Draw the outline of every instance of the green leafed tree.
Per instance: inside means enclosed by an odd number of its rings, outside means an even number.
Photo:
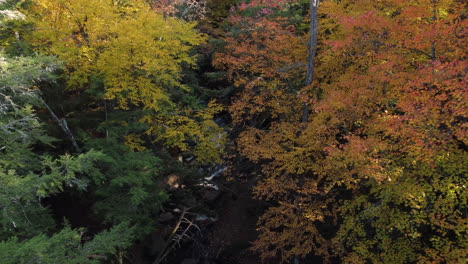
[[[122,223],[109,230],[96,235],[93,240],[83,244],[80,231],[67,227],[54,234],[58,227],[49,211],[40,201],[60,192],[66,187],[84,190],[89,182],[84,176],[97,174],[96,162],[105,156],[99,152],[91,151],[76,156],[63,155],[56,158],[46,155],[40,155],[34,150],[35,146],[52,143],[53,139],[46,135],[42,123],[35,114],[34,106],[44,106],[36,86],[39,82],[54,81],[56,70],[62,66],[54,57],[9,57],[1,50],[0,55],[0,183],[1,187],[0,192],[0,263],[98,263],[116,254],[118,250],[129,246],[133,238],[133,229]],[[15,11],[7,10],[19,16],[22,14]],[[1,22],[6,22],[4,17]]]
[[[71,263],[79,264],[84,263],[95,264],[107,262],[114,256],[118,256],[118,249],[127,247],[131,245],[131,241],[133,229],[124,224],[120,224],[107,231],[104,231],[98,234],[90,241],[83,243],[82,239],[83,230],[78,229],[76,230],[66,227],[51,236],[43,234],[35,236],[33,238],[22,241],[15,237],[5,241],[0,242],[0,260],[5,264],[32,263]]]

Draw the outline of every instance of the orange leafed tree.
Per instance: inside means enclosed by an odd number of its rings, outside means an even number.
[[[214,63],[218,68],[226,70],[229,79],[239,91],[239,96],[230,107],[233,118],[235,123],[242,123],[247,121],[259,124],[270,118],[278,118],[289,113],[290,104],[294,103],[296,91],[305,70],[305,60],[306,52],[304,48],[305,38],[297,34],[294,27],[283,17],[268,17],[277,9],[282,10],[280,4],[270,8],[262,3],[258,3],[259,7],[253,2],[248,6],[244,3],[238,5],[237,9],[233,9],[229,19],[233,28],[231,32],[225,39],[226,45],[223,53],[215,54]],[[258,10],[253,17],[244,17],[237,13],[246,10],[252,6],[257,7]]]
[[[463,258],[463,249],[466,245],[466,173],[467,97],[466,72],[466,25],[463,2],[457,1],[361,1],[325,1],[320,8],[319,44],[313,84],[305,88],[292,82],[305,72],[303,68],[286,74],[284,80],[273,62],[282,57],[291,65],[305,60],[305,45],[299,46],[303,53],[272,53],[275,49],[267,50],[267,58],[253,54],[252,42],[263,51],[275,37],[266,38],[259,35],[238,42],[233,37],[218,61],[226,68],[234,84],[242,90],[230,109],[237,124],[244,127],[237,140],[239,151],[249,159],[262,165],[263,175],[255,190],[257,197],[276,202],[259,220],[260,236],[253,246],[265,257],[281,257],[283,261],[310,254],[320,255],[330,262],[333,256],[341,258],[346,263],[459,263]],[[304,100],[310,107],[310,114],[304,124],[300,122],[301,104]],[[248,18],[239,19],[239,31],[251,29]],[[279,40],[283,31],[276,30]],[[276,20],[267,16],[261,19]]]

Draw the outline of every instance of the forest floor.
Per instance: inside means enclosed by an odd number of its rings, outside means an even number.
[[[215,258],[219,263],[234,264],[255,264],[259,263],[258,257],[254,252],[249,249],[252,241],[256,239],[257,235],[256,226],[256,221],[262,210],[264,204],[260,201],[252,198],[252,189],[255,179],[250,179],[243,182],[237,181],[229,185],[230,191],[224,193],[219,206],[219,217],[218,221],[213,227],[208,234],[211,250],[217,250]]]
[[[254,176],[248,179],[231,181],[224,184],[222,188],[223,192],[212,204],[212,210],[217,213],[217,221],[203,229],[203,239],[192,243],[191,245],[180,248],[169,261],[168,263],[181,264],[256,264],[260,263],[259,256],[250,250],[251,244],[257,237],[256,224],[258,217],[262,213],[265,206],[263,202],[252,198],[252,189],[256,180]],[[207,256],[202,258],[200,255]],[[201,255],[199,251],[203,251]]]

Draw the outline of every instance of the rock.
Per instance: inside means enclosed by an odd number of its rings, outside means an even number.
[[[172,214],[173,213],[168,212],[164,213],[160,215],[158,221],[164,223],[164,222],[168,222],[173,219],[174,219],[174,215]]]
[[[189,259],[185,259],[179,264],[197,264],[198,262],[198,261],[192,258],[187,258]]]
[[[208,202],[212,202],[216,200],[221,194],[221,192],[219,189],[215,189],[211,188],[210,189],[206,189],[202,191],[201,195],[204,200]]]
[[[206,179],[205,180],[209,181],[213,180],[213,178],[221,176],[225,171],[226,171],[227,167],[220,167],[209,176],[204,178]]]
[[[195,220],[196,221],[203,221],[201,222],[205,221],[216,222],[217,220],[217,218],[215,217],[209,217],[205,215],[201,215],[197,214]]]

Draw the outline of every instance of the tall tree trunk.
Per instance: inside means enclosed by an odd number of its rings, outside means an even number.
[[[431,2],[432,4],[433,13],[432,18],[432,23],[434,23],[435,25],[437,18],[437,4],[436,0],[434,0]],[[436,59],[436,54],[435,43],[434,38],[431,42],[431,57],[432,61],[435,61]]]
[[[310,18],[310,29],[308,45],[307,73],[305,86],[309,86],[312,83],[314,75],[314,63],[316,55],[317,49],[318,22],[317,12],[319,4],[319,0],[310,0],[309,6]],[[306,102],[304,102],[303,105],[302,118],[301,122],[307,122],[309,111],[308,106]]]

